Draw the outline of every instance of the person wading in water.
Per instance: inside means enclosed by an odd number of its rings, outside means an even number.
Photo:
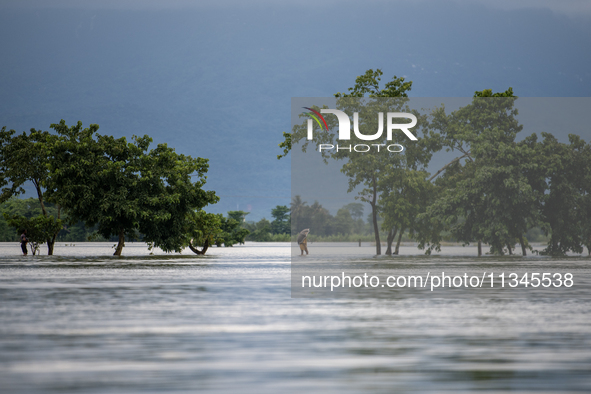
[[[26,235],[28,230],[24,229],[20,237],[21,247],[24,256],[26,256],[28,254],[27,249],[27,244],[29,241],[29,240]]]
[[[309,253],[307,247],[307,236],[309,232],[309,229],[303,229],[298,235],[297,241],[301,251],[301,255],[303,255],[305,250],[307,256]]]

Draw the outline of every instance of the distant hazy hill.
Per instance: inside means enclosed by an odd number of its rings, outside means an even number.
[[[83,124],[98,123],[103,133],[118,135],[149,134],[156,143],[166,142],[182,153],[210,158],[208,187],[224,197],[212,211],[223,212],[233,209],[252,210],[249,220],[270,217],[270,208],[290,202],[290,160],[276,161],[282,132],[290,129],[290,100],[292,96],[330,96],[353,85],[355,77],[370,68],[382,68],[388,81],[394,74],[414,81],[413,96],[471,96],[474,91],[489,88],[502,91],[511,85],[520,96],[589,96],[591,91],[591,62],[589,29],[548,11],[497,11],[478,6],[461,7],[448,3],[424,1],[416,5],[401,3],[360,5],[335,2],[326,6],[205,7],[181,10],[0,9],[0,124],[21,131],[32,127],[44,129],[63,118],[70,124],[82,119]]]

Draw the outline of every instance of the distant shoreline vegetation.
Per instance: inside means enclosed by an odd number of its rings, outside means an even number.
[[[296,217],[296,222],[307,223],[321,233],[310,233],[308,237],[309,242],[352,242],[375,243],[371,222],[371,214],[363,221],[363,205],[359,203],[350,203],[339,209],[336,216],[332,215],[317,202],[310,207],[297,196],[293,200],[292,205],[296,205],[300,215]],[[227,217],[240,225],[235,227],[249,231],[243,241],[258,242],[295,242],[298,232],[295,226],[291,229],[291,218],[288,206],[277,206],[272,212],[273,221],[269,221],[264,218],[257,222],[245,220],[249,212],[241,211],[229,211]],[[4,218],[3,214],[11,215],[18,214],[31,218],[41,214],[38,202],[35,198],[21,199],[14,197],[0,205],[0,242],[19,242],[19,236]],[[56,242],[117,242],[119,237],[113,236],[107,239],[96,232],[97,226],[88,229],[81,221],[70,225],[64,225],[57,235]],[[526,238],[529,243],[546,243],[549,239],[540,228],[536,227],[527,232]],[[143,242],[143,237],[140,233],[126,235],[125,242]],[[461,243],[448,234],[443,236],[442,245],[456,245]],[[46,210],[51,215],[57,215],[57,210],[54,204],[46,203]],[[401,238],[401,243],[418,242],[406,233]],[[386,238],[387,233],[380,233],[382,238]],[[226,228],[229,233],[234,229]]]

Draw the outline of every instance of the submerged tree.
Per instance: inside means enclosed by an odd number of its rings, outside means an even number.
[[[591,244],[591,225],[589,221],[591,213],[591,144],[586,143],[578,136],[569,134],[569,144],[560,143],[554,136],[548,133],[542,133],[543,141],[537,142],[536,136],[532,136],[529,142],[531,147],[536,151],[536,161],[538,165],[534,174],[539,195],[540,224],[545,234],[550,238],[547,246],[541,253],[551,255],[564,255],[569,251],[581,254],[585,245],[589,252]]]
[[[481,255],[480,242],[489,242],[493,251],[501,253],[506,246],[511,254],[513,245],[518,239],[526,252],[523,237],[535,215],[533,211],[534,194],[522,172],[528,163],[524,159],[530,151],[525,147],[518,147],[515,142],[516,135],[522,128],[515,118],[517,111],[514,107],[515,98],[511,89],[503,93],[495,94],[488,90],[475,93],[472,103],[447,115],[443,106],[434,111],[432,125],[439,130],[447,149],[461,154],[448,165],[450,170],[438,182],[440,189],[438,198],[427,211],[432,224],[445,223],[447,228],[455,238],[465,243],[478,242]],[[431,247],[438,245],[439,240],[434,239]]]
[[[583,196],[590,191],[583,168],[589,168],[588,149],[578,137],[570,136],[571,146],[560,144],[551,135],[543,133],[545,140],[540,145],[535,134],[517,143],[515,138],[522,128],[515,118],[518,112],[514,105],[516,98],[510,88],[506,92],[494,94],[489,90],[477,92],[471,104],[446,116],[442,107],[435,115],[435,124],[441,131],[449,148],[462,154],[449,164],[444,175],[436,181],[440,189],[438,199],[429,208],[426,217],[434,225],[444,225],[455,238],[465,243],[478,242],[480,255],[480,242],[487,242],[493,254],[513,253],[513,246],[519,242],[523,256],[529,247],[524,234],[531,228],[539,225],[553,238],[545,252],[551,254],[562,254],[569,250],[581,252],[584,229],[577,218],[587,211]],[[438,245],[437,236],[433,236],[431,247]]]
[[[36,254],[41,244],[45,243],[49,239],[51,239],[63,228],[61,220],[57,219],[52,216],[48,216],[40,215],[30,218],[24,216],[14,215],[10,216],[4,212],[4,218],[8,224],[18,230],[19,232],[25,229],[27,230],[27,235],[33,256]]]
[[[408,231],[410,235],[430,233],[431,229],[425,222],[419,219],[419,215],[424,212],[435,197],[435,187],[428,179],[428,173],[423,170],[413,170],[406,168],[390,168],[380,181],[380,209],[381,215],[384,219],[382,226],[388,233],[386,255],[398,255],[400,245],[404,231]],[[392,244],[398,235],[396,248],[392,251]]]
[[[72,220],[82,220],[89,226],[97,225],[99,234],[107,238],[113,235],[119,237],[114,255],[121,255],[125,237],[139,231],[143,236],[144,241],[165,251],[180,251],[186,244],[187,221],[192,212],[219,200],[213,191],[206,191],[202,189],[208,167],[207,160],[178,154],[165,144],[158,144],[156,148],[149,149],[151,139],[147,136],[132,138],[132,142],[127,142],[126,137],[118,138],[97,134],[98,125],[93,124],[83,130],[81,121],[69,128],[63,120],[58,124],[51,125],[59,137],[50,146],[51,159],[49,165],[51,176],[51,188],[48,192],[50,197],[62,203]]]
[[[187,245],[192,252],[199,255],[204,255],[210,246],[216,244],[221,236],[222,233],[220,215],[218,215],[199,210],[199,211],[188,213],[187,227],[184,234],[188,237],[187,241]]]

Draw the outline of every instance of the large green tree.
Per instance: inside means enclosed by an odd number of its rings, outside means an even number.
[[[97,225],[99,234],[107,238],[113,235],[118,236],[118,242],[114,255],[121,255],[125,237],[140,232],[144,241],[165,251],[180,251],[187,243],[187,221],[192,213],[209,204],[217,202],[218,198],[213,191],[203,191],[208,167],[207,160],[178,154],[165,144],[158,144],[156,148],[148,149],[152,140],[147,136],[132,138],[132,142],[128,142],[125,137],[117,138],[97,133],[98,125],[93,124],[83,129],[81,121],[69,128],[63,120],[58,124],[51,125],[58,137],[50,146],[51,159],[49,163],[51,178],[49,196],[62,204],[72,219],[84,221],[88,226]]]
[[[501,93],[492,94],[490,90],[475,93],[472,103],[447,115],[444,106],[435,111],[433,125],[439,130],[447,148],[460,154],[445,168],[446,172],[437,182],[439,186],[438,199],[427,209],[427,216],[434,227],[444,226],[456,239],[466,243],[478,243],[478,254],[482,255],[481,242],[487,242],[491,247],[491,252],[502,254],[506,250],[511,255],[513,246],[517,241],[521,244],[522,254],[526,254],[526,241],[523,234],[539,220],[536,205],[538,194],[529,176],[537,165],[532,159],[534,152],[529,144],[516,142],[516,137],[522,128],[515,117],[519,113],[514,105],[516,98],[511,89]],[[438,244],[437,235],[430,233],[432,240],[431,247]]]

